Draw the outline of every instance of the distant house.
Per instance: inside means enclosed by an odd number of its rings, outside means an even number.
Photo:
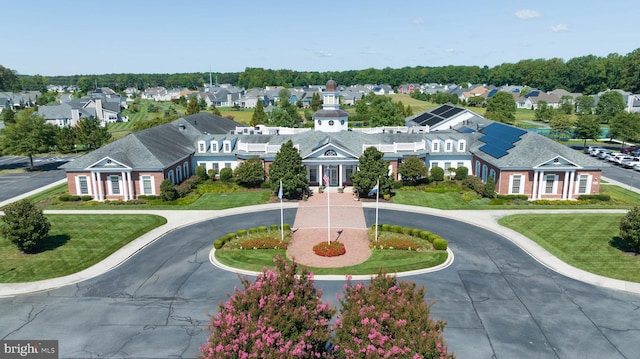
[[[105,126],[109,123],[113,123],[121,121],[121,111],[122,99],[116,95],[106,95],[101,92],[95,92],[87,96],[77,99],[72,99],[57,105],[38,106],[38,114],[43,117],[46,121],[59,127],[72,127],[76,125],[81,118],[95,118],[99,120],[101,126]]]

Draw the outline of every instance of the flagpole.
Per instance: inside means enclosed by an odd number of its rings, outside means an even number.
[[[280,185],[278,195],[280,200],[280,204],[281,224],[280,229],[281,227],[281,241],[284,241],[284,237],[283,220],[283,191],[282,180],[280,180]]]
[[[329,186],[330,182],[329,171],[328,166],[325,170],[324,168],[324,174],[322,180],[322,184],[323,182],[325,189],[326,194],[327,192],[327,243],[330,244],[330,226],[331,228],[330,221],[330,203]]]
[[[378,212],[379,206],[378,207],[379,198],[379,194],[380,190],[379,185],[379,178],[377,182],[378,191],[376,191],[376,213],[375,218],[376,216],[375,223],[375,240],[377,243],[378,239],[378,216],[379,210]]]

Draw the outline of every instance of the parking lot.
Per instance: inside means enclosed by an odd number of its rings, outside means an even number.
[[[29,165],[29,161],[28,157],[20,156],[6,156],[0,157],[0,171],[5,171],[7,172],[0,176],[0,202],[4,201],[17,196],[21,194],[35,190],[57,181],[65,178],[64,170],[58,169],[59,166],[76,158],[78,156],[44,156],[34,158],[34,171],[28,171]]]

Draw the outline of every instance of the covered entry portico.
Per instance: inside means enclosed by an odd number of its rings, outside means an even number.
[[[357,170],[357,164],[351,163],[340,163],[336,164],[330,163],[324,163],[320,164],[306,164],[307,172],[307,177],[310,186],[320,186],[322,183],[322,178],[326,171],[329,177],[330,187],[337,187],[345,185],[350,186],[352,185],[351,174]]]

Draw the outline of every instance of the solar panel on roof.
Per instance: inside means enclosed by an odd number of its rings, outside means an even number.
[[[464,109],[453,107],[450,108],[450,109],[442,113],[441,116],[444,118],[450,118],[455,115],[463,111],[464,111]]]
[[[486,144],[479,148],[482,151],[490,155],[495,158],[500,158],[507,154],[509,149],[515,147],[514,143],[518,141],[522,135],[526,133],[524,130],[498,123],[493,123],[482,130],[484,136],[479,139]]]
[[[500,148],[494,147],[489,144],[486,144],[481,147],[480,146],[480,150],[486,153],[495,158],[500,158],[508,154],[508,152],[507,151]]]
[[[436,115],[440,115],[444,112],[447,111],[452,108],[450,105],[447,105],[445,104],[431,111],[431,113]]]
[[[421,117],[418,123],[419,125],[423,126],[431,119],[436,116],[429,113],[426,113],[425,116],[421,116]]]
[[[427,124],[431,127],[432,127],[437,124],[443,121],[443,117],[442,119],[440,116],[433,116],[429,121],[428,119]]]

